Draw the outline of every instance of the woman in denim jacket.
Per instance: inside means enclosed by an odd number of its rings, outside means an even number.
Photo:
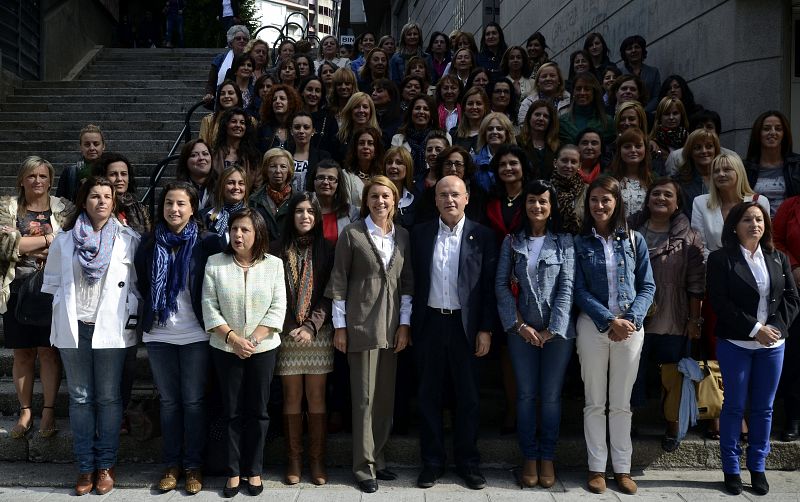
[[[517,428],[519,444],[526,461],[519,479],[521,486],[534,487],[537,483],[548,489],[555,483],[553,460],[558,437],[561,411],[561,394],[565,371],[573,351],[575,332],[570,316],[575,267],[572,235],[560,233],[560,218],[556,191],[550,183],[536,179],[526,186],[522,194],[527,220],[520,232],[506,236],[502,244],[495,284],[500,318],[504,329],[509,333],[508,346],[517,384]],[[541,402],[540,439],[536,433],[536,399]]]
[[[581,312],[577,321],[577,347],[585,389],[584,428],[587,447],[589,471],[588,489],[596,494],[605,491],[605,473],[608,451],[606,443],[606,407],[610,408],[608,418],[612,463],[617,484],[623,493],[632,494],[638,489],[630,476],[632,445],[630,436],[631,420],[630,397],[636,377],[644,336],[642,324],[654,296],[655,286],[646,243],[641,235],[627,228],[619,181],[608,176],[602,176],[589,185],[585,204],[582,233],[575,238],[576,271],[575,278],[575,301]]]

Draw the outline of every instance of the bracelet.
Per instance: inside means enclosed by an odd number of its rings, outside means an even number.
[[[233,328],[232,330],[231,328],[226,334],[225,339],[225,344],[227,345],[230,334],[234,332]]]

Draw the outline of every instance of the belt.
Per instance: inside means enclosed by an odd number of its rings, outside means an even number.
[[[430,309],[439,314],[444,315],[453,315],[460,314],[461,310],[459,309],[450,309],[431,307],[427,307]]]

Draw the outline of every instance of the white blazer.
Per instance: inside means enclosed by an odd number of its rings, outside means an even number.
[[[137,278],[133,262],[136,249],[139,243],[139,235],[128,227],[119,224],[117,233],[113,246],[111,260],[106,274],[99,304],[92,341],[92,349],[125,348],[136,344],[136,330],[126,330],[125,326],[130,316],[137,314],[138,304],[138,292],[135,286]],[[57,235],[49,249],[48,259],[45,266],[42,291],[53,294],[53,314],[51,328],[50,343],[57,348],[78,348],[78,322],[76,300],[76,287],[74,279],[73,266],[74,245],[72,230]]]
[[[703,194],[694,198],[692,212],[691,227],[698,232],[703,242],[704,261],[706,261],[710,253],[722,247],[721,238],[724,222],[720,206],[709,210],[708,205],[709,194]],[[769,214],[770,208],[769,200],[762,195],[757,198],[756,202],[765,209]],[[743,202],[752,202],[753,196],[744,196]]]

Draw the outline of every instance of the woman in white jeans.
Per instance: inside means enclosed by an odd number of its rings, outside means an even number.
[[[597,494],[606,490],[605,473],[608,453],[605,410],[608,405],[608,425],[612,463],[616,481],[622,493],[633,494],[638,488],[630,476],[632,445],[630,436],[631,420],[630,398],[636,377],[644,336],[642,324],[656,292],[646,242],[640,234],[628,229],[624,216],[625,212],[619,181],[609,176],[602,176],[589,185],[584,207],[583,228],[581,234],[575,237],[576,274],[574,299],[581,312],[577,324],[577,347],[585,389],[584,426],[589,466],[588,489]]]

